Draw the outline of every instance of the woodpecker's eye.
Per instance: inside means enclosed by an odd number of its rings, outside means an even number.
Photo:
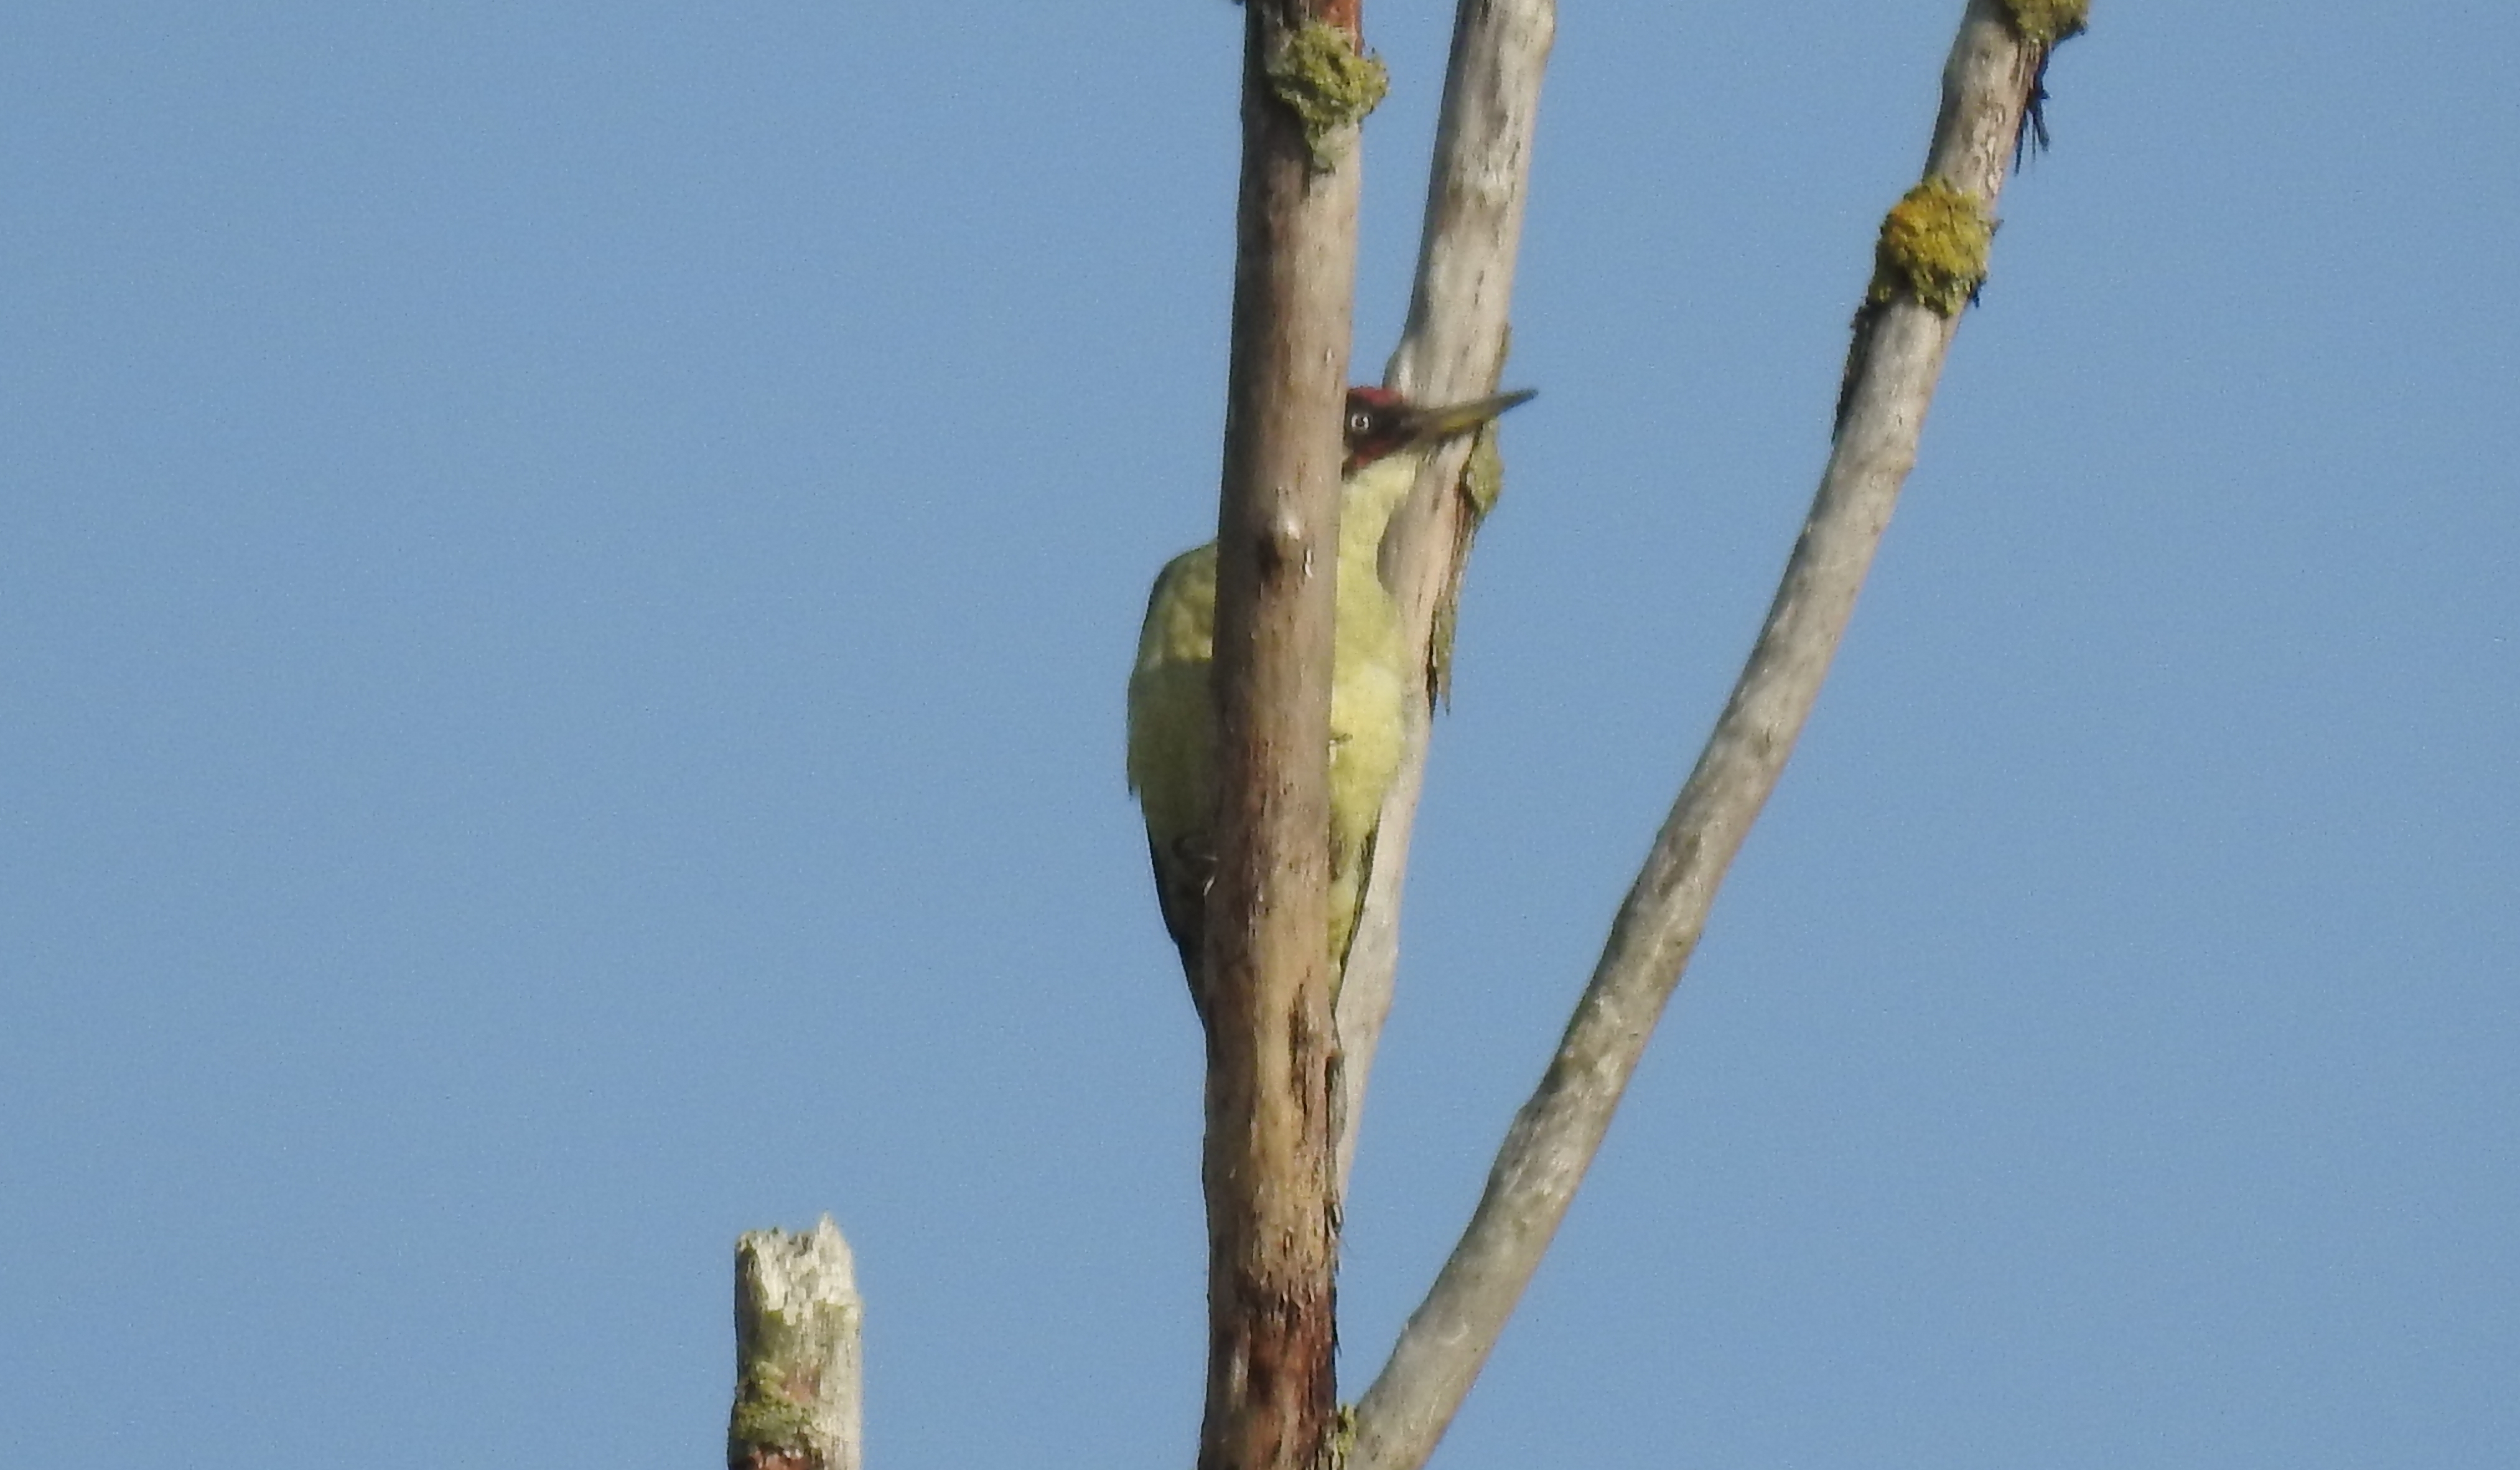
[[[1350,436],[1361,438],[1369,436],[1374,428],[1373,418],[1369,410],[1360,409],[1351,412],[1347,421],[1347,432]]]

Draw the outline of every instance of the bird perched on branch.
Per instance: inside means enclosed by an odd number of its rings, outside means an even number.
[[[1346,398],[1331,684],[1329,777],[1330,931],[1327,939],[1334,970],[1343,967],[1356,923],[1381,804],[1402,758],[1409,683],[1423,672],[1411,669],[1398,607],[1379,577],[1379,547],[1391,517],[1410,494],[1424,457],[1447,438],[1475,429],[1534,395],[1529,390],[1440,407],[1418,406],[1383,389],[1355,388]],[[1173,558],[1154,581],[1129,686],[1127,766],[1129,785],[1143,804],[1160,909],[1199,1004],[1206,892],[1214,874],[1218,770],[1217,709],[1212,677],[1217,548],[1212,541]]]

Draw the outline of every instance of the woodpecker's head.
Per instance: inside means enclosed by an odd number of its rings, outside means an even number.
[[[1447,406],[1427,407],[1410,402],[1391,390],[1375,387],[1354,387],[1347,391],[1343,433],[1346,454],[1344,472],[1349,474],[1400,450],[1425,446],[1475,428],[1536,395],[1533,390],[1498,394]]]

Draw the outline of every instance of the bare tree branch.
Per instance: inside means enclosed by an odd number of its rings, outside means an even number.
[[[1493,391],[1506,353],[1509,299],[1522,223],[1541,79],[1554,33],[1555,0],[1460,0],[1426,200],[1420,253],[1408,322],[1385,375],[1385,385],[1419,402],[1459,402]],[[1344,1099],[1337,1179],[1343,1197],[1352,1167],[1367,1080],[1393,992],[1402,891],[1428,746],[1430,702],[1422,689],[1412,703],[1408,749],[1376,828],[1372,872],[1337,1001]],[[1384,542],[1384,576],[1400,606],[1417,666],[1424,666],[1438,605],[1456,582],[1467,546],[1468,523],[1457,492],[1470,441],[1463,439],[1431,456],[1409,505],[1395,521]]]
[[[1359,0],[1252,0],[1247,4],[1237,270],[1220,515],[1214,663],[1221,737],[1217,869],[1208,898],[1202,984],[1208,1063],[1203,1175],[1209,1221],[1209,1360],[1198,1461],[1203,1470],[1311,1470],[1324,1459],[1335,1416],[1336,1101],[1328,884],[1329,702],[1343,393],[1350,344],[1358,185],[1356,122],[1377,92],[1359,49]]]
[[[1908,470],[1966,290],[1947,304],[1925,280],[1939,262],[1893,239],[1924,217],[1925,254],[1973,238],[1980,276],[1994,205],[2048,47],[2059,33],[2026,40],[2010,8],[2026,0],[1970,0],[1944,74],[1942,104],[1923,185],[1886,219],[1875,279],[1860,316],[1838,431],[1815,502],[1746,667],[1613,925],[1605,950],[1540,1084],[1510,1127],[1469,1226],[1356,1413],[1353,1470],[1411,1470],[1423,1463],[1458,1409],[1565,1214],[1656,1022],[1696,943],[1722,877],[1774,786],[1812,709]]]

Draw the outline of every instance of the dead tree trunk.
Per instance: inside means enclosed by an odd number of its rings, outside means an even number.
[[[1350,341],[1358,183],[1356,123],[1371,101],[1359,53],[1359,0],[1248,0],[1242,83],[1243,145],[1219,538],[1214,667],[1220,728],[1217,871],[1208,897],[1203,984],[1207,1061],[1203,1176],[1209,1227],[1209,1355],[1198,1462],[1203,1470],[1311,1470],[1324,1463],[1335,1417],[1336,1042],[1328,905],[1329,709],[1343,396]]]

